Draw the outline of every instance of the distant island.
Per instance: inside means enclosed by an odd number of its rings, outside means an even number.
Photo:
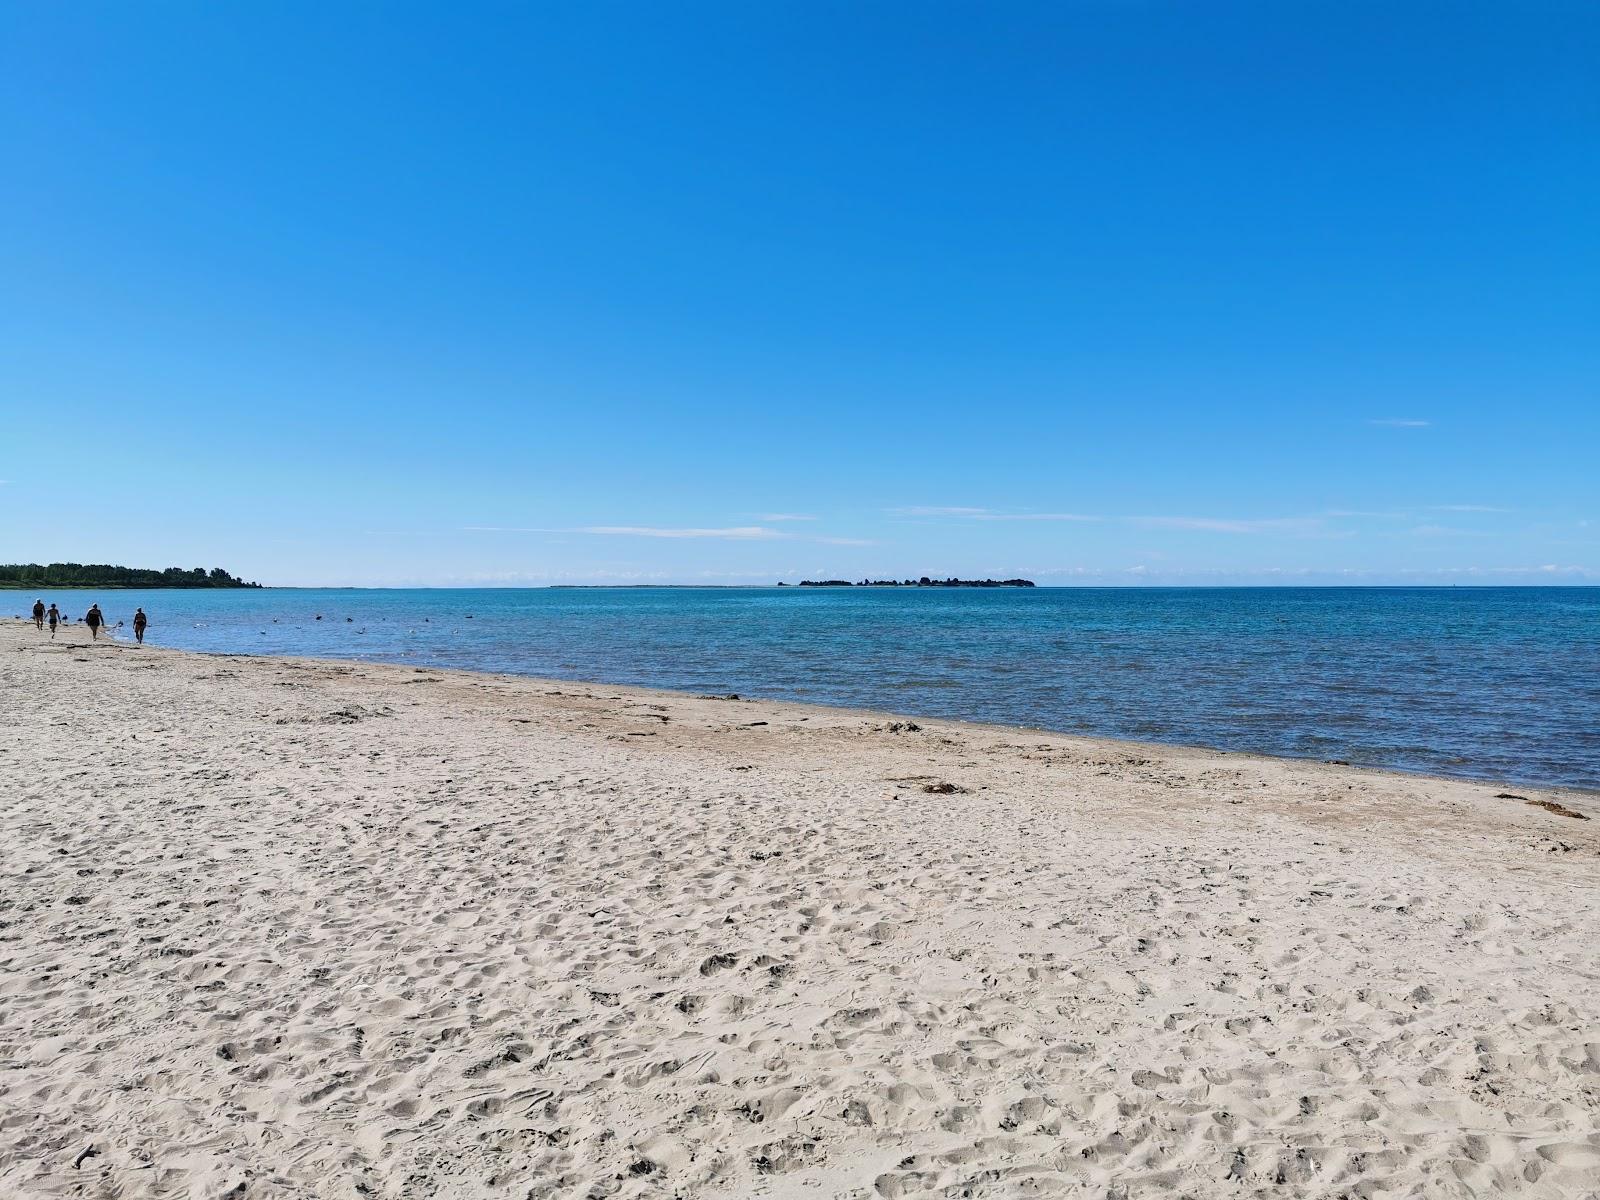
[[[1000,580],[991,579],[975,580],[966,580],[954,578],[936,579],[924,576],[918,579],[894,580],[863,580],[853,583],[847,580],[802,580],[798,586],[805,587],[967,587],[972,588],[1017,587],[1030,588],[1036,586],[1033,581],[1019,578]],[[788,586],[780,582],[779,586]]]
[[[220,568],[186,570],[175,567],[159,570],[100,564],[52,563],[47,565],[31,564],[0,564],[0,588],[18,589],[99,587],[104,588],[260,588],[260,583],[247,582]]]

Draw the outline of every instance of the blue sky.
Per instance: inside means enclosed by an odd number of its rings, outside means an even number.
[[[0,500],[7,512],[0,558],[223,566],[270,583],[763,582],[806,575],[1027,574],[1043,583],[1600,582],[1600,7],[1591,3],[1211,4],[1107,2],[1028,4],[428,5],[4,5],[0,38]]]

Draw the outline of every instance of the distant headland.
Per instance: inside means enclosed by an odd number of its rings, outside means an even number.
[[[863,580],[853,583],[847,580],[802,580],[798,586],[805,587],[957,587],[980,588],[1011,587],[1031,588],[1035,586],[1034,581],[1018,578],[999,580],[992,579],[966,580],[952,577],[940,580],[924,576],[917,579],[893,580]],[[782,582],[777,586],[788,586]]]
[[[101,588],[260,588],[260,583],[247,582],[220,568],[186,570],[172,566],[163,570],[131,568],[117,565],[64,563],[32,564],[0,564],[0,588],[15,589],[96,587]]]

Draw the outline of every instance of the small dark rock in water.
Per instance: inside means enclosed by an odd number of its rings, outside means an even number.
[[[322,614],[316,614],[315,619],[320,622],[323,618]]]
[[[473,619],[475,615],[471,614],[466,614],[466,619]]]
[[[939,782],[924,785],[922,789],[925,793],[934,794],[966,794],[970,789],[948,782]]]
[[[351,623],[353,622],[353,618],[347,617],[346,619],[347,623]]]

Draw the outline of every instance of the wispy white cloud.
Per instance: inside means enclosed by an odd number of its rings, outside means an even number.
[[[588,526],[576,528],[573,532],[591,535],[678,539],[765,540],[784,538],[784,533],[761,526],[746,526],[722,528],[678,528],[643,526]]]
[[[696,539],[742,541],[784,541],[846,546],[867,546],[879,544],[874,540],[848,537],[798,534],[760,526],[711,527],[587,526],[567,528],[483,526],[468,526],[463,529],[468,532],[491,533],[573,535],[632,537],[660,539]]]
[[[1343,510],[1321,515],[1263,519],[1238,519],[1201,516],[1136,516],[1108,517],[1090,514],[1059,512],[1016,512],[976,507],[946,506],[905,506],[886,510],[895,515],[922,517],[945,517],[969,521],[1076,522],[1123,521],[1140,527],[1222,533],[1249,534],[1269,533],[1304,534],[1329,533],[1323,516],[1401,516],[1405,514],[1361,513]]]
[[[893,515],[915,517],[970,517],[986,515],[992,510],[979,507],[914,505],[894,507],[886,510]]]
[[[1483,537],[1491,535],[1483,531],[1463,529],[1431,524],[1422,524],[1407,531],[1414,536],[1435,537]]]
[[[1309,533],[1321,531],[1323,524],[1320,519],[1303,517],[1262,519],[1234,519],[1188,516],[1128,517],[1132,523],[1143,527],[1239,534],[1256,534],[1276,532],[1289,533]]]
[[[1007,513],[985,512],[972,515],[972,519],[990,521],[1046,521],[1091,522],[1101,520],[1098,516],[1070,513]]]
[[[1479,567],[1443,568],[1436,571],[1403,571],[1399,574],[1432,574],[1446,576],[1471,577],[1536,576],[1600,579],[1600,570],[1580,565],[1541,564],[1533,566],[1513,567]]]
[[[1419,509],[1383,511],[1348,509],[1327,509],[1321,514],[1327,518],[1345,519],[1408,520],[1418,519],[1420,513],[1462,513],[1507,514],[1517,511],[1510,508],[1477,504],[1436,504],[1423,506]]]
[[[593,526],[578,528],[572,532],[586,534],[678,539],[715,539],[739,541],[768,541],[772,540],[801,541],[819,544],[846,546],[868,546],[877,544],[874,540],[839,536],[795,534],[759,526],[720,528],[673,528],[630,526]]]
[[[759,526],[720,528],[677,528],[642,526],[592,526],[571,528],[472,525],[463,527],[464,532],[515,534],[550,534],[561,535],[580,534],[649,537],[658,538],[719,538],[733,540],[750,540],[777,539],[787,536],[779,531]]]
[[[986,521],[1057,521],[1080,522],[1102,520],[1097,516],[1073,513],[1010,512],[981,507],[951,506],[902,506],[886,510],[892,515],[914,517],[944,517]]]
[[[1421,428],[1430,427],[1432,422],[1428,420],[1412,418],[1383,418],[1379,419],[1369,419],[1367,423],[1374,426],[1393,428]]]

